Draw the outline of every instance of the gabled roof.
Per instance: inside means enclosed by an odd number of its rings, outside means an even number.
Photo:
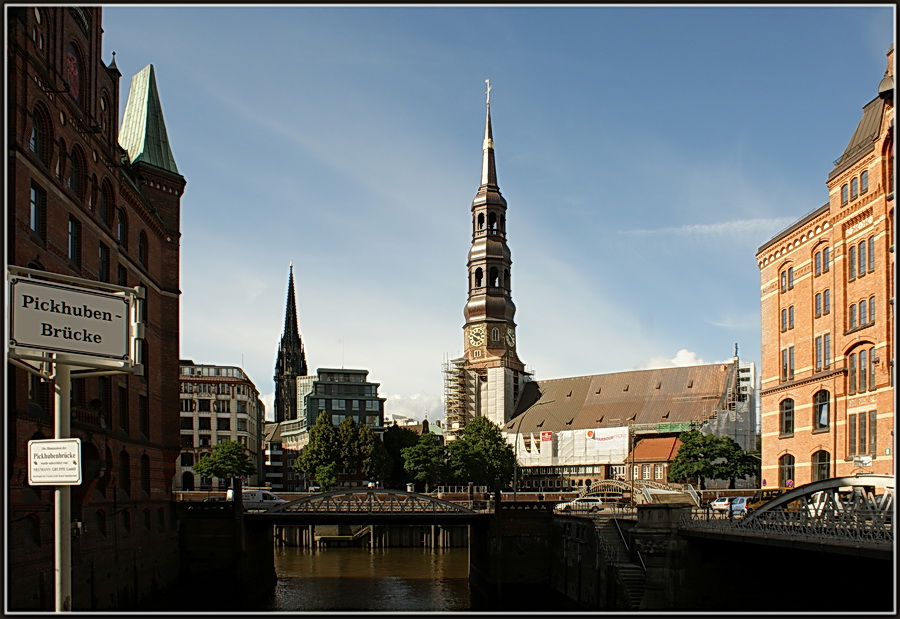
[[[175,174],[179,174],[169,143],[156,83],[153,65],[149,64],[133,76],[119,136],[119,144],[127,151],[131,164],[140,162],[149,164]]]
[[[672,461],[675,457],[681,445],[680,440],[674,436],[669,436],[665,437],[658,437],[644,438],[639,441],[635,447],[633,455],[627,459],[632,462],[653,462]]]
[[[502,429],[508,432],[533,432],[618,427],[639,424],[668,424],[690,422],[702,422],[724,407],[728,388],[733,388],[736,376],[736,362],[645,370],[529,382],[525,384],[514,416]]]

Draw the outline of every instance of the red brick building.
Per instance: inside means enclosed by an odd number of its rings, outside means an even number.
[[[7,7],[7,263],[16,266],[143,290],[145,298],[138,308],[145,328],[138,342],[137,361],[144,365],[143,375],[120,374],[72,378],[71,436],[81,439],[82,484],[71,488],[72,519],[79,524],[72,542],[73,610],[128,609],[169,584],[178,574],[178,539],[172,499],[172,486],[179,449],[179,289],[180,199],[186,183],[178,171],[168,143],[152,64],[133,77],[123,122],[119,127],[120,71],[101,59],[102,16],[100,7]],[[7,379],[7,603],[10,610],[51,610],[54,606],[54,488],[28,485],[27,441],[55,437],[53,383],[8,362]]]
[[[894,45],[887,52],[887,69],[872,100],[864,105],[861,119],[846,148],[827,177],[829,201],[758,248],[757,258],[761,276],[762,367],[761,371],[762,433],[762,475],[769,486],[799,485],[826,478],[865,472],[892,474],[894,470],[895,268],[894,263]]]

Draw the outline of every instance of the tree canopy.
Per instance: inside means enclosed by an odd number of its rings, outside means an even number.
[[[420,437],[413,430],[394,425],[386,428],[383,437],[384,446],[387,454],[391,461],[391,467],[384,480],[384,486],[392,488],[401,488],[408,482],[413,481],[413,477],[405,468],[405,460],[402,454],[403,449],[416,445]]]
[[[293,466],[299,472],[304,473],[315,478],[318,468],[323,465],[338,463],[340,459],[340,449],[337,430],[332,426],[329,415],[322,411],[309,431],[310,438],[308,443],[302,450],[299,457],[295,461]]]
[[[202,455],[192,467],[195,473],[208,478],[228,479],[229,483],[232,478],[256,473],[256,468],[242,444],[238,442],[228,440],[213,446],[210,453]]]
[[[447,467],[446,460],[446,450],[437,435],[425,431],[419,438],[415,445],[402,449],[405,470],[411,475],[414,481],[423,484],[426,492],[445,479]]]
[[[732,488],[735,484],[735,479],[758,473],[758,462],[754,456],[746,452],[730,437],[721,437],[710,434],[703,434],[695,429],[678,435],[682,445],[670,466],[668,476],[670,481],[697,481],[699,488],[704,489],[707,479],[728,479]]]
[[[492,485],[497,479],[503,486],[511,480],[515,466],[515,456],[513,448],[503,437],[499,428],[486,417],[476,417],[467,423],[458,439],[450,443],[447,449],[451,478],[457,483],[463,484],[470,481],[480,485]]]

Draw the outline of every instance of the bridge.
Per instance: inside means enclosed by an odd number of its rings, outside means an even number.
[[[893,554],[893,499],[894,477],[885,475],[858,475],[823,480],[800,486],[772,500],[742,518],[731,518],[696,509],[682,517],[679,527],[680,534],[695,535],[763,545],[823,550],[834,553],[875,558],[891,558]],[[876,494],[877,488],[884,488],[884,493]]]
[[[330,491],[276,505],[265,509],[247,510],[244,515],[247,521],[283,525],[331,524],[386,524],[407,525],[424,524],[443,525],[484,523],[493,513],[488,501],[471,501],[472,507],[423,494],[390,489],[371,489],[355,488]]]

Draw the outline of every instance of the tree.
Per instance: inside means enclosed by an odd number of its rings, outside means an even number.
[[[337,466],[341,458],[337,431],[332,425],[327,413],[322,410],[309,432],[310,438],[308,443],[302,450],[300,455],[295,461],[293,466],[296,471],[315,477],[320,466],[324,465],[333,464]]]
[[[367,479],[384,481],[390,473],[393,465],[392,459],[388,453],[384,444],[369,426],[363,425],[359,427],[360,444],[361,466],[362,473]]]
[[[405,470],[412,475],[414,481],[424,484],[426,492],[445,478],[446,472],[446,451],[439,438],[434,433],[426,432],[419,437],[416,445],[404,448],[402,452]]]
[[[337,484],[338,480],[338,466],[336,462],[326,464],[322,464],[317,467],[314,474],[315,481],[320,485],[324,491]]]
[[[740,446],[730,437],[720,437],[710,434],[704,434],[696,430],[692,430],[679,435],[679,439],[682,443],[676,456],[671,463],[668,476],[671,481],[691,481],[696,480],[700,489],[705,489],[706,479],[729,479],[731,488],[735,487],[735,480],[755,473],[758,467],[755,458],[742,450]]]
[[[361,468],[360,435],[359,426],[353,417],[348,415],[342,420],[337,429],[337,434],[340,457],[340,468],[346,472],[357,471]]]
[[[393,425],[386,429],[383,436],[383,441],[386,452],[392,463],[388,473],[385,478],[384,485],[390,488],[402,488],[405,483],[412,480],[412,476],[405,470],[405,461],[402,455],[402,449],[418,444],[419,437],[415,432],[408,429]]]
[[[227,479],[230,487],[232,478],[253,474],[257,471],[255,466],[241,443],[228,440],[213,446],[210,453],[202,455],[192,467],[194,472],[206,478],[214,478]]]
[[[448,445],[449,464],[451,477],[459,484],[470,482],[482,485],[492,485],[496,479],[505,486],[512,478],[516,460],[513,448],[503,437],[499,428],[486,417],[477,417],[467,423],[459,438]]]

